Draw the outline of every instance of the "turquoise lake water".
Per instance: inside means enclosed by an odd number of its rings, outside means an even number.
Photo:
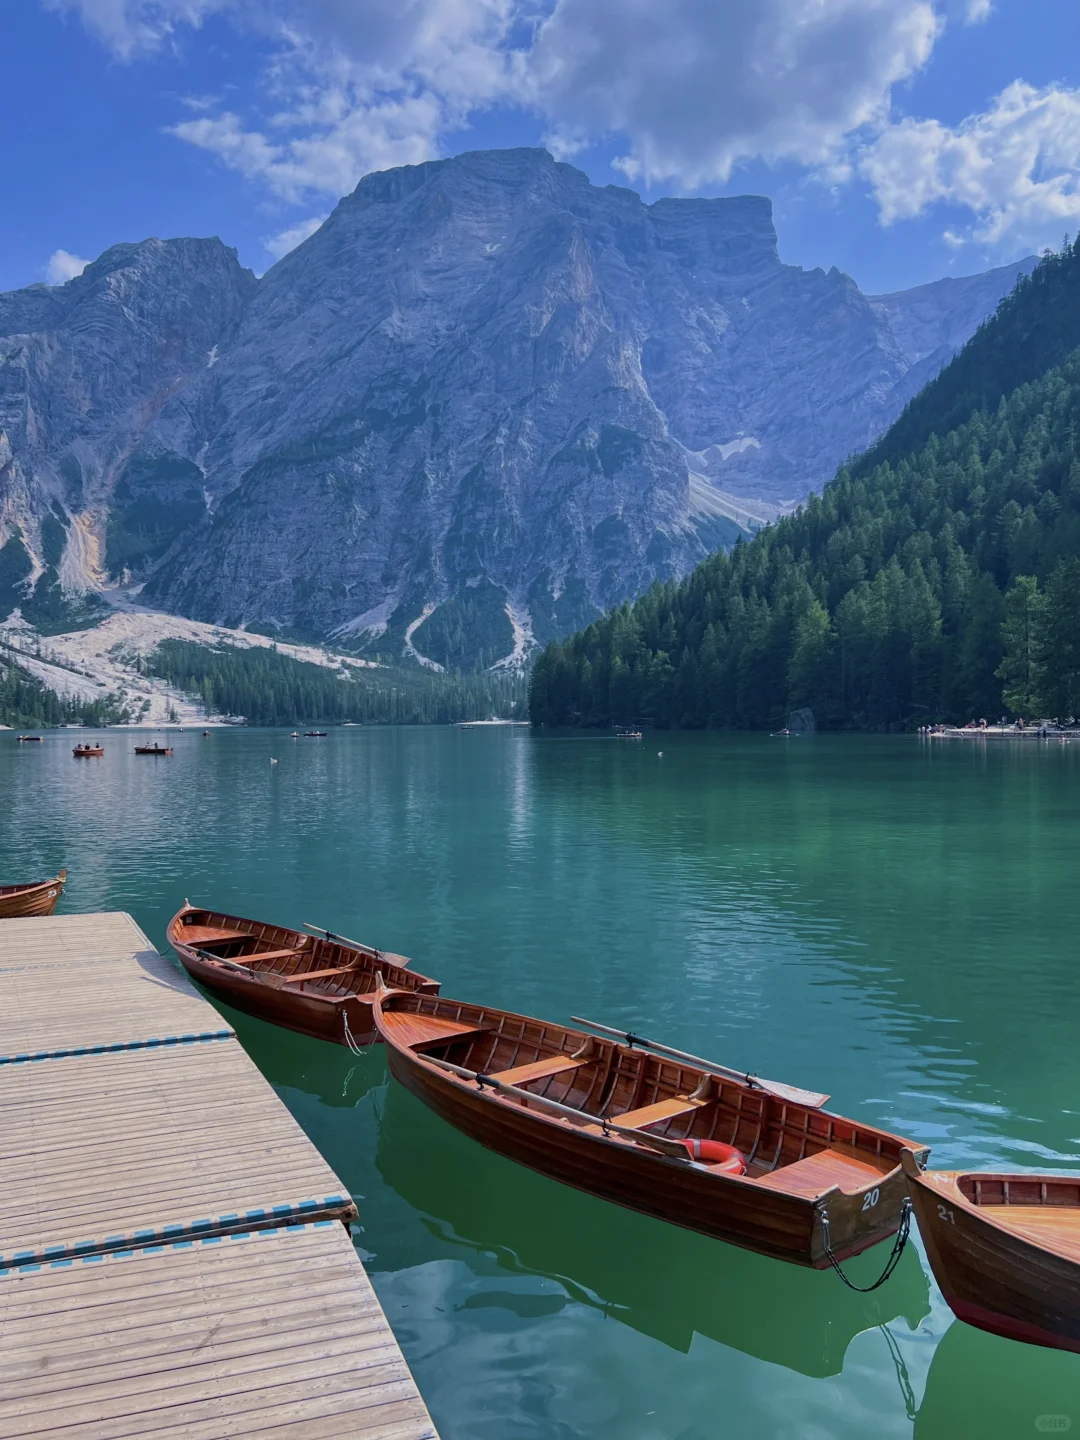
[[[0,734],[0,880],[31,879],[69,867],[63,911],[126,908],[162,948],[166,921],[184,900],[292,925],[310,921],[408,955],[449,994],[560,1020],[579,1013],[831,1095],[830,1107],[933,1145],[932,1164],[1080,1170],[1080,744],[927,742],[908,737],[647,735],[642,743],[500,731],[352,728],[314,742],[271,730],[174,734],[171,761],[134,757],[132,735],[106,731],[102,761],[72,761],[77,731],[52,732],[34,748]],[[363,1257],[444,1440],[863,1440],[867,1437],[1030,1437],[1063,1415],[1080,1431],[1080,1358],[991,1338],[953,1321],[914,1245],[891,1281],[870,1297],[850,1295],[835,1277],[762,1259],[586,1197],[489,1154],[439,1121],[390,1080],[378,1046],[360,1057],[229,1012],[245,1046],[358,1200]],[[848,1267],[864,1283],[882,1268],[881,1246]]]

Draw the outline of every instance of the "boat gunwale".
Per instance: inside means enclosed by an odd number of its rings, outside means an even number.
[[[994,1211],[1006,1209],[1014,1214],[1018,1211],[1075,1211],[1080,1221],[1080,1205],[1062,1206],[1043,1201],[1027,1204],[980,1204],[964,1195],[959,1183],[962,1179],[997,1181],[1043,1182],[1064,1181],[1080,1186],[1080,1174],[1058,1174],[1039,1172],[996,1172],[921,1170],[916,1175],[905,1169],[908,1182],[919,1186],[926,1195],[940,1201],[943,1197],[958,1207],[978,1224],[982,1224],[1008,1239],[1011,1245],[1026,1247],[1080,1270],[1080,1261],[1063,1253],[1060,1247],[1021,1232],[994,1215]],[[949,1235],[953,1227],[935,1213],[928,1217],[934,1235]]]
[[[47,890],[51,886],[59,886],[61,890],[66,886],[67,873],[66,869],[61,871],[55,876],[42,881],[21,883],[5,886],[0,886],[0,899],[8,899],[17,896],[27,896],[34,892]]]
[[[761,1183],[780,1174],[795,1161],[769,1168],[760,1176],[730,1174],[693,1161],[688,1154],[685,1160],[636,1141],[626,1130],[604,1130],[604,1121],[618,1127],[620,1115],[584,1112],[581,1125],[527,1104],[529,1098],[542,1100],[550,1098],[521,1087],[520,1101],[500,1090],[489,1089],[453,1074],[409,1045],[391,1037],[381,1023],[385,1000],[414,998],[433,1001],[439,1006],[455,1006],[525,1024],[550,1026],[575,1039],[589,1041],[618,1054],[619,1058],[647,1056],[659,1064],[695,1074],[700,1079],[713,1079],[739,1092],[762,1100],[759,1129],[765,1134],[770,1128],[768,1112],[771,1104],[783,1104],[784,1115],[790,1107],[841,1122],[904,1148],[912,1148],[912,1142],[874,1126],[862,1126],[849,1118],[820,1108],[780,1102],[761,1090],[735,1079],[723,1079],[699,1068],[649,1052],[555,1022],[544,1022],[530,1016],[442,996],[420,996],[415,993],[379,989],[373,1001],[373,1012],[379,1035],[388,1048],[442,1084],[489,1103],[497,1103],[505,1113],[525,1116],[561,1133],[580,1131],[580,1139],[615,1147],[615,1154],[633,1153],[680,1169],[692,1168],[694,1172],[748,1191],[776,1198],[811,1212],[827,1208],[827,1202],[835,1198],[851,1201],[895,1179],[901,1170],[900,1160],[853,1190],[843,1190],[837,1182],[812,1194],[801,1193],[776,1183]],[[824,1150],[832,1147],[823,1137],[809,1135]],[[775,1126],[782,1133],[801,1134],[788,1130],[784,1120]],[[916,1146],[912,1153],[923,1155],[930,1153],[926,1147]],[[452,1046],[458,1037],[447,1035],[445,1045]],[[664,1135],[655,1137],[674,1140],[684,1138]],[[597,1130],[585,1128],[590,1118]]]
[[[172,948],[189,952],[205,971],[212,968],[212,962],[219,960],[227,962],[232,958],[204,952],[203,946],[183,939],[181,933],[184,918],[193,915],[206,917],[206,922],[227,922],[259,944],[267,938],[254,932],[261,930],[276,932],[280,937],[296,942],[294,947],[314,959],[321,947],[329,947],[355,957],[354,973],[372,981],[370,988],[362,990],[322,991],[297,988],[294,997],[338,1007],[349,1000],[359,1000],[368,1005],[386,972],[400,976],[405,983],[414,982],[416,989],[399,987],[402,993],[427,993],[425,987],[437,986],[439,982],[407,966],[380,958],[384,953],[373,946],[362,949],[267,921],[255,920],[186,903],[168,922],[166,936]],[[303,971],[284,973],[272,970],[264,971],[249,969],[246,965],[224,963],[219,972],[241,981],[243,971],[254,984],[270,988],[261,977],[268,976],[297,983],[302,981]],[[239,958],[245,960],[258,960],[257,953]]]

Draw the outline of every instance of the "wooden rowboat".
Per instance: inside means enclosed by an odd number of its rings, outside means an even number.
[[[189,974],[230,1005],[268,1021],[313,1037],[345,1045],[363,1046],[378,1039],[372,1016],[372,1000],[381,975],[389,985],[437,995],[439,983],[409,969],[404,958],[324,932],[318,935],[185,905],[169,923],[167,937]]]
[[[163,747],[156,743],[152,746],[146,745],[134,747],[134,754],[141,755],[173,756],[173,747]]]
[[[973,1173],[924,1170],[912,1153],[900,1152],[914,1210],[937,1283],[955,1315],[969,1324],[999,1335],[1037,1345],[1080,1352],[1080,1178],[1035,1174]]]
[[[906,1195],[898,1151],[911,1142],[820,1109],[826,1097],[759,1080],[704,1062],[673,1058],[637,1038],[630,1044],[495,1009],[419,994],[383,990],[375,997],[374,1016],[394,1077],[444,1119],[489,1148],[557,1180],[630,1208],[766,1255],[819,1269],[859,1252],[897,1232]],[[714,1145],[741,1151],[745,1174],[691,1157],[690,1149],[711,1150]]]
[[[102,746],[98,745],[82,744],[75,746],[72,753],[75,758],[94,758],[103,757],[104,751]]]
[[[66,883],[67,871],[63,868],[55,878],[35,883],[0,886],[0,919],[36,916],[47,916],[53,913]]]

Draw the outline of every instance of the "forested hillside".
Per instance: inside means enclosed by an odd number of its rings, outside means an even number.
[[[810,706],[823,727],[905,728],[932,721],[1014,713],[1080,715],[1080,350],[1080,242],[1044,259],[870,453],[851,464],[803,508],[727,554],[711,556],[682,583],[656,586],[634,604],[619,607],[576,636],[547,648],[535,666],[530,701],[533,723],[602,725],[640,720],[682,727],[776,727],[795,707]]]
[[[0,724],[21,729],[40,728],[68,723],[96,726],[118,723],[130,716],[112,695],[88,702],[61,697],[43,685],[23,667],[11,660],[0,649]]]
[[[496,716],[511,717],[524,710],[525,686],[520,676],[503,674],[461,677],[379,669],[366,672],[363,678],[344,679],[324,666],[297,661],[272,649],[211,648],[186,641],[171,640],[161,643],[145,665],[148,672],[163,677],[179,689],[202,700],[207,712],[243,716],[252,725],[359,722],[368,723],[445,723]]]

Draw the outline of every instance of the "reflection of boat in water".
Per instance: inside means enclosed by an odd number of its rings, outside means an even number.
[[[687,1353],[696,1334],[811,1377],[840,1374],[848,1346],[859,1333],[902,1317],[913,1330],[929,1312],[928,1282],[913,1251],[906,1254],[889,1282],[871,1295],[853,1294],[833,1276],[775,1262],[656,1221],[547,1180],[478,1146],[447,1126],[398,1085],[388,1087],[375,1161],[386,1183],[424,1217],[424,1226],[488,1281],[473,1303],[514,1309],[541,1299],[557,1308],[576,1303],[593,1308],[680,1353]],[[534,1275],[557,1283],[567,1297],[527,1295],[509,1284],[504,1295],[491,1281],[491,1255],[508,1277]],[[871,1254],[852,1262],[848,1272],[865,1284],[880,1272],[880,1256]],[[394,1268],[431,1261],[431,1239],[415,1257],[402,1253],[400,1234],[395,1245]]]
[[[1022,1345],[970,1327],[957,1320],[940,1341],[931,1360],[924,1394],[915,1423],[913,1440],[1018,1440],[1043,1434],[1057,1435],[1080,1429],[1080,1355]]]
[[[223,1005],[223,1013],[236,1028],[243,1044],[256,1060],[265,1079],[282,1091],[298,1091],[333,1109],[355,1109],[366,1096],[386,1083],[385,1058],[380,1047],[375,1047],[360,1057],[343,1047],[327,1045],[313,1038],[275,1026],[269,1030],[261,1027],[272,1024]]]

